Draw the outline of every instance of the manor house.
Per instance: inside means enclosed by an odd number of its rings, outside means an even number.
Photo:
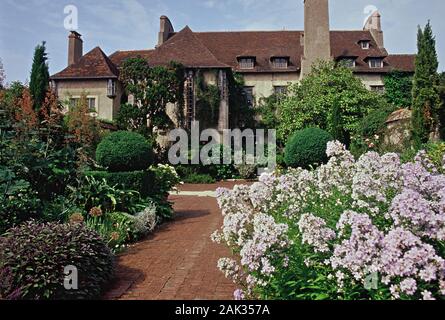
[[[415,56],[411,54],[390,54],[385,48],[380,12],[376,12],[371,15],[362,30],[334,31],[330,29],[328,0],[304,0],[304,31],[296,31],[195,32],[188,26],[177,32],[167,16],[161,16],[158,45],[154,48],[145,50],[118,51],[108,56],[99,46],[84,55],[83,48],[83,41],[80,34],[74,31],[70,33],[68,41],[68,67],[51,77],[52,85],[60,100],[66,103],[67,107],[76,102],[84,91],[87,95],[90,108],[100,119],[115,120],[121,104],[127,101],[131,103],[133,98],[126,96],[119,79],[119,69],[123,62],[130,57],[143,57],[151,66],[168,65],[172,60],[181,63],[185,68],[185,80],[183,112],[188,123],[196,118],[196,103],[195,76],[199,71],[206,83],[218,86],[221,95],[217,127],[220,131],[229,128],[229,114],[238,112],[229,106],[228,75],[235,72],[243,75],[245,84],[244,91],[248,102],[253,108],[260,97],[266,97],[272,94],[285,92],[288,85],[299,81],[310,72],[313,63],[319,60],[343,61],[366,86],[370,90],[381,92],[385,91],[383,79],[386,73],[396,70],[414,73]],[[173,106],[169,106],[169,116],[174,117]]]

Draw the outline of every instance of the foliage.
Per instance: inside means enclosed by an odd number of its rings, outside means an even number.
[[[259,100],[258,113],[261,119],[260,121],[260,125],[265,128],[270,129],[275,129],[279,126],[278,109],[277,109],[280,102],[284,97],[283,95],[272,94],[272,95],[268,97],[264,97]]]
[[[235,253],[234,257],[221,259],[217,265],[225,275],[236,283],[241,290],[236,290],[236,297],[245,299],[314,300],[336,300],[443,299],[445,288],[445,250],[445,214],[440,208],[444,200],[445,177],[438,172],[445,164],[443,158],[437,169],[423,151],[418,154],[413,162],[402,164],[397,154],[380,155],[374,152],[365,153],[356,161],[340,142],[330,142],[327,147],[328,163],[315,170],[290,170],[285,175],[265,174],[260,177],[260,181],[250,186],[236,186],[233,190],[217,189],[217,197],[224,216],[224,226],[212,236],[214,241],[225,244]]]
[[[407,108],[411,106],[412,102],[413,77],[410,72],[396,71],[389,72],[384,78],[385,92],[385,97],[388,103],[392,104],[400,108]]]
[[[138,192],[133,190],[122,189],[115,185],[109,185],[106,180],[96,180],[94,177],[86,176],[77,183],[77,187],[69,187],[70,192],[68,198],[71,203],[85,212],[89,212],[93,208],[99,208],[104,212],[116,212],[114,211],[126,212],[134,214],[144,209],[150,201],[142,198]]]
[[[440,84],[439,91],[441,102],[441,108],[439,113],[440,131],[440,135],[442,140],[444,140],[445,138],[445,72],[442,72],[440,76]]]
[[[117,186],[124,190],[133,190],[138,192],[144,197],[148,196],[153,193],[156,185],[155,180],[154,174],[146,170],[144,171],[120,172],[94,171],[85,171],[84,174],[85,176],[92,177],[99,181],[106,180],[107,184],[111,186]]]
[[[229,122],[230,128],[238,128],[243,129],[247,128],[252,129],[256,127],[256,122],[255,118],[256,114],[256,110],[248,105],[247,98],[244,92],[244,88],[245,82],[242,74],[236,73],[229,73],[227,78],[228,82],[229,92],[229,103],[230,107]]]
[[[16,300],[35,300],[90,299],[99,298],[105,284],[110,280],[113,269],[113,258],[109,249],[97,234],[79,225],[64,225],[52,223],[42,224],[31,221],[19,227],[12,229],[0,239],[0,296],[5,299]],[[65,277],[64,268],[68,266],[75,266],[78,270],[78,290],[66,290],[63,285]]]
[[[29,182],[17,178],[14,172],[7,168],[0,166],[0,235],[10,228],[19,224],[32,218],[37,218],[42,205],[37,193],[31,189]]]
[[[112,172],[146,170],[152,164],[153,158],[153,154],[152,145],[141,135],[133,132],[121,131],[111,133],[111,134],[104,138],[98,146],[96,152],[96,159],[99,164]]]
[[[94,153],[95,148],[99,142],[100,136],[99,124],[95,117],[91,117],[86,94],[82,94],[77,104],[69,110],[66,116],[66,122],[68,130],[72,135],[72,142],[77,145],[77,151],[80,161],[80,165],[87,164]]]
[[[35,49],[32,68],[29,87],[32,99],[33,99],[33,110],[39,110],[42,105],[49,87],[49,70],[47,60],[48,60],[46,50],[46,44],[44,41],[42,44],[37,46]]]
[[[338,122],[343,126],[345,138],[344,142],[349,145],[350,139],[359,128],[360,120],[372,110],[385,103],[386,103],[381,95],[368,91],[363,84],[360,79],[356,78],[350,69],[340,65],[336,65],[332,63],[323,62],[313,68],[313,72],[306,77],[298,84],[291,85],[288,90],[287,96],[282,99],[278,106],[279,114],[278,139],[285,143],[292,133],[310,126],[317,126],[328,131],[332,134],[336,134]]]
[[[138,114],[133,124],[140,124],[140,116],[142,114],[144,118],[150,120],[142,125],[147,128],[146,137],[152,136],[154,132],[155,127],[162,129],[172,125],[171,121],[166,112],[166,107],[168,103],[175,103],[183,98],[182,93],[183,89],[184,73],[180,71],[184,68],[178,64],[173,62],[167,67],[162,66],[150,67],[149,63],[142,57],[130,58],[123,62],[120,78],[127,93],[133,95],[135,100],[135,105],[142,111]],[[138,130],[143,128],[139,127]]]
[[[157,164],[159,165],[154,165],[150,167],[150,171],[154,177],[154,183],[153,194],[163,195],[167,195],[171,190],[176,190],[176,186],[180,184],[181,180],[179,176],[174,167],[169,165]]]
[[[326,146],[329,141],[333,140],[332,136],[327,132],[318,128],[308,128],[297,132],[296,132],[289,140],[286,146],[285,153],[285,161],[288,166],[295,168],[299,167],[304,168],[308,168],[314,165],[318,165],[327,161],[326,150]]]
[[[221,98],[221,94],[219,89],[217,85],[206,84],[203,76],[200,72],[196,76],[195,90],[196,98],[196,118],[200,121],[200,125],[202,129],[216,127],[218,124],[219,114],[219,110]]]
[[[439,117],[440,99],[438,92],[439,79],[437,74],[438,64],[437,52],[435,47],[436,43],[430,22],[428,23],[423,31],[419,26],[418,33],[418,53],[415,62],[415,72],[413,84],[413,101],[412,130],[414,143],[419,146],[423,143],[427,142],[431,133],[437,129]]]

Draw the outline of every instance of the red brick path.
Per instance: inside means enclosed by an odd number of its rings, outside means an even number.
[[[224,300],[233,299],[233,293],[236,288],[216,267],[218,259],[230,255],[226,248],[211,242],[210,236],[222,223],[222,218],[216,200],[210,197],[180,196],[175,195],[170,198],[175,204],[175,220],[162,226],[151,236],[144,241],[133,246],[118,258],[118,268],[116,278],[111,289],[106,295],[105,299],[140,300]],[[204,191],[215,190],[218,186],[231,187],[236,183],[226,183],[217,185],[191,186],[182,186],[180,191]]]

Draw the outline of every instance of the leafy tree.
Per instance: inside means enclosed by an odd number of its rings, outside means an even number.
[[[441,101],[440,116],[440,123],[441,125],[440,132],[442,140],[444,140],[445,138],[445,72],[442,72],[440,76],[440,80],[439,93]]]
[[[289,87],[287,96],[278,103],[279,116],[278,137],[284,143],[295,132],[307,127],[316,126],[326,130],[333,135],[342,139],[347,145],[357,131],[361,119],[372,110],[387,103],[383,97],[366,89],[360,79],[356,78],[349,68],[330,62],[322,62],[313,69],[312,73],[307,76],[298,84],[294,84]]]
[[[2,61],[1,57],[0,60],[0,90],[4,89],[5,85],[4,80],[5,82],[6,77]]]
[[[438,65],[438,60],[435,45],[435,39],[430,22],[426,26],[423,31],[419,25],[418,32],[418,52],[415,63],[416,70],[415,71],[413,89],[413,107],[412,126],[413,140],[415,145],[419,146],[429,140],[430,133],[437,130],[439,123],[440,101],[438,91],[439,78],[437,73]]]
[[[283,96],[282,95],[272,94],[271,96],[262,98],[259,101],[259,105],[257,109],[260,116],[260,125],[265,128],[270,129],[275,129],[278,127],[279,123],[277,106]]]
[[[242,129],[247,128],[253,129],[256,125],[255,117],[256,113],[255,109],[248,105],[247,98],[244,92],[244,88],[245,82],[242,74],[236,73],[234,74],[230,73],[228,74],[229,98],[230,111],[229,118],[230,128],[238,128]]]
[[[136,117],[134,124],[138,126],[137,131],[146,131],[146,135],[153,135],[155,127],[160,128],[164,128],[173,125],[166,112],[166,106],[170,103],[175,103],[182,98],[182,90],[184,77],[182,66],[173,62],[167,67],[162,66],[150,67],[147,61],[140,57],[127,59],[123,64],[120,77],[128,94],[133,95],[135,102],[135,107],[139,108],[142,114],[136,113]],[[147,120],[141,125],[140,119],[141,114]],[[128,113],[128,108],[125,106],[124,111]],[[132,119],[126,119],[127,123]],[[146,129],[141,128],[140,126],[146,127]]]
[[[384,76],[385,92],[385,97],[388,102],[398,107],[402,108],[406,108],[411,107],[412,102],[412,98],[413,78],[411,74],[407,72],[399,71],[394,71]]]
[[[34,110],[39,110],[43,104],[49,85],[49,73],[47,61],[48,60],[46,50],[46,44],[44,41],[42,44],[37,46],[35,49],[29,87],[31,95],[33,99],[33,106]]]

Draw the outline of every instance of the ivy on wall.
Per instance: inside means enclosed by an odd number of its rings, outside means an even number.
[[[244,92],[244,87],[245,83],[242,75],[237,73],[229,73],[227,79],[228,79],[229,95],[229,103],[230,107],[229,118],[230,127],[243,129],[248,128],[254,129],[256,126],[255,114],[256,115],[255,109],[249,106],[246,96]]]
[[[385,91],[385,96],[388,102],[398,107],[403,108],[407,108],[411,107],[412,103],[412,98],[413,78],[411,73],[400,71],[393,71],[384,77]]]

